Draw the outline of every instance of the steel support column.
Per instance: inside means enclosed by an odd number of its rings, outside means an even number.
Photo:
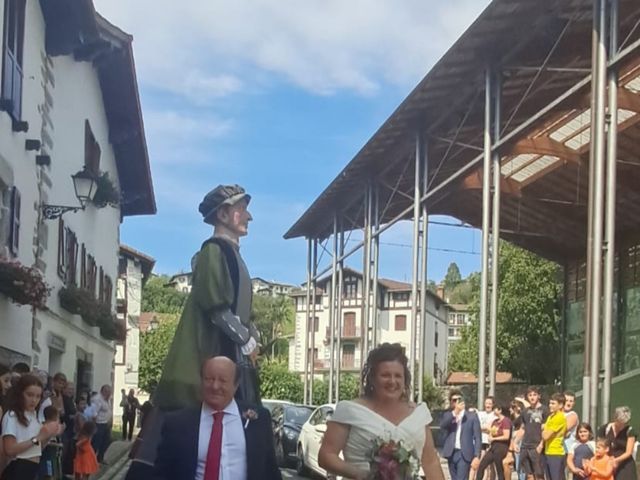
[[[618,113],[618,72],[614,66],[608,73],[608,126],[606,166],[605,245],[606,250],[604,271],[603,334],[603,372],[602,401],[601,420],[605,421],[610,418],[612,365],[612,343],[614,287],[614,269],[616,245],[615,240],[616,206],[617,155]],[[610,11],[609,54],[611,58],[615,56],[618,48],[619,21],[618,0],[610,0]]]
[[[492,71],[488,68],[485,74],[485,105],[484,138],[483,178],[482,197],[482,247],[480,304],[479,321],[479,347],[478,370],[478,407],[483,405],[486,392],[485,382],[486,376],[487,315],[489,272],[489,234],[490,212],[490,182],[492,154],[492,137],[491,133],[492,105],[491,87],[492,83]]]
[[[373,189],[374,196],[373,205],[373,223],[372,246],[372,264],[371,262],[372,271],[371,275],[373,288],[371,313],[372,323],[372,345],[374,349],[379,344],[379,316],[378,312],[379,292],[378,277],[379,279],[379,252],[380,238],[377,234],[380,227],[379,206],[379,186],[376,184]]]
[[[328,403],[333,402],[334,373],[335,347],[335,322],[336,318],[335,311],[336,307],[337,267],[338,245],[338,220],[337,213],[334,213],[333,225],[332,260],[332,265],[331,284],[329,292],[329,372]]]
[[[340,399],[339,395],[340,389],[340,378],[342,363],[342,344],[341,340],[343,335],[344,322],[342,312],[343,290],[343,275],[344,261],[339,259],[338,264],[338,281],[336,309],[337,336],[336,349],[337,354],[335,388],[335,398],[336,402]],[[339,246],[339,255],[341,259],[344,254],[344,226],[341,218],[339,221],[339,238],[338,242]]]
[[[500,186],[501,178],[501,157],[498,151],[494,151],[492,156],[493,176],[492,174],[493,195],[491,237],[492,241],[491,248],[491,288],[490,321],[489,362],[489,395],[495,396],[496,386],[496,361],[497,339],[497,322],[499,291],[499,256],[500,234],[500,214],[501,192]],[[493,122],[494,130],[493,142],[499,141],[501,133],[501,77],[498,71],[494,79],[493,92],[494,99],[493,110]]]
[[[304,376],[303,380],[304,386],[304,404],[311,404],[308,399],[309,355],[310,334],[311,302],[311,286],[313,274],[312,271],[312,241],[309,237],[307,241],[307,272],[306,295],[306,311],[305,316],[306,322],[303,327],[303,330],[305,335],[303,356],[304,362]]]
[[[428,267],[428,213],[426,201],[423,201],[421,207],[422,236],[421,240],[420,277],[420,324],[418,344],[418,401],[423,401],[424,395],[424,378],[425,350],[427,323],[427,289],[428,275],[427,271]],[[426,194],[428,187],[428,144],[425,142],[421,161],[422,165],[422,195]]]
[[[311,332],[310,339],[311,346],[310,347],[310,372],[308,384],[309,392],[308,398],[309,404],[313,404],[313,385],[315,365],[315,336],[316,314],[316,275],[318,267],[318,240],[313,238],[312,249],[312,277],[313,279],[311,283],[311,317],[308,326]]]
[[[410,369],[413,385],[416,385],[416,362],[420,360],[417,357],[417,347],[418,295],[420,242],[420,222],[421,188],[422,180],[420,175],[421,167],[423,144],[423,140],[420,131],[416,132],[415,147],[414,199],[413,210],[412,266],[411,319],[410,342],[410,348],[408,354],[410,365]],[[410,396],[415,399],[416,391],[413,387]]]
[[[593,81],[594,110],[591,114],[594,118],[591,136],[591,145],[593,164],[593,179],[591,183],[590,198],[592,230],[592,242],[589,257],[591,261],[591,288],[588,299],[589,304],[590,345],[585,345],[585,349],[590,348],[589,391],[590,402],[588,416],[589,422],[593,425],[598,424],[598,390],[600,370],[601,310],[602,276],[603,220],[603,212],[605,141],[605,125],[607,54],[606,41],[607,37],[606,10],[607,0],[594,0],[597,4],[597,11],[594,17],[594,33],[596,37],[594,44],[596,51],[596,62],[594,66]]]
[[[372,185],[370,181],[366,185],[364,215],[365,213],[364,224],[363,274],[362,316],[362,341],[361,364],[363,367],[370,348],[370,275],[372,228]]]

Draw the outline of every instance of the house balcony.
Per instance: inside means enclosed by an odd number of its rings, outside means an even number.
[[[343,328],[341,338],[343,340],[356,341],[360,341],[361,337],[357,329],[353,328]],[[328,344],[330,339],[330,331],[328,326],[326,330],[324,341],[325,344]]]
[[[357,366],[355,361],[351,359],[343,359],[340,367],[342,372],[357,372],[361,369],[358,364]],[[327,360],[316,359],[314,362],[314,372],[328,372],[330,368],[330,362]]]

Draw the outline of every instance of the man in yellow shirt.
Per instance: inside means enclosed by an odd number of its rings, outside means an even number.
[[[567,424],[563,409],[565,399],[562,394],[558,393],[552,395],[549,401],[549,408],[550,414],[543,426],[542,437],[544,444],[544,451],[546,459],[547,478],[550,480],[564,480],[565,476],[565,452],[563,442],[567,428]]]

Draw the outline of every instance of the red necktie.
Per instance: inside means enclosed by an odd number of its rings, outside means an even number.
[[[214,421],[211,433],[207,456],[204,476],[204,480],[219,480],[219,474],[221,459],[222,436],[223,432],[223,423],[222,421],[224,413],[223,411],[213,413]]]

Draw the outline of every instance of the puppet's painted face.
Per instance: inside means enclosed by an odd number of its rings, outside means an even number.
[[[248,201],[244,198],[233,205],[222,207],[218,214],[219,222],[231,232],[239,237],[246,236],[248,233],[248,228],[249,222],[253,219],[248,209]]]

